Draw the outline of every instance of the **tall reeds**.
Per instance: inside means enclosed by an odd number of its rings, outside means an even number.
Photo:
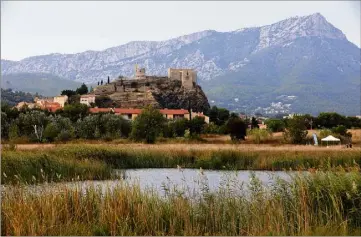
[[[208,189],[198,190],[202,195],[192,198],[175,191],[170,191],[166,197],[159,197],[156,192],[142,191],[137,184],[129,185],[120,182],[117,187],[103,191],[97,188],[68,188],[59,186],[58,192],[29,192],[21,187],[13,187],[2,194],[1,226],[2,235],[361,235],[361,176],[358,170],[349,172],[317,172],[306,175],[298,174],[289,182],[279,180],[270,189],[262,186],[260,181],[254,176],[245,194],[234,194],[224,185],[216,192],[211,193]]]
[[[110,177],[111,168],[121,169],[132,168],[174,168],[178,165],[185,168],[223,169],[252,170],[293,170],[322,169],[326,170],[340,166],[345,168],[361,164],[361,149],[317,150],[276,150],[250,150],[235,148],[220,149],[208,148],[174,148],[168,145],[143,147],[100,145],[66,145],[49,149],[25,151],[3,151],[2,156],[2,170],[6,173],[7,178],[2,177],[2,184],[19,179],[29,182],[33,179],[39,180],[45,175],[47,181],[51,180],[56,181],[56,177],[60,175],[66,180],[71,180],[79,175],[81,179],[105,179]],[[43,169],[44,174],[40,173]]]

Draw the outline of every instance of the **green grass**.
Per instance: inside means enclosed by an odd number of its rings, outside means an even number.
[[[141,191],[139,185],[129,185],[119,182],[118,186],[113,189],[107,189],[103,194],[100,188],[88,188],[83,192],[79,190],[60,186],[58,192],[31,193],[20,186],[16,186],[2,193],[1,212],[1,235],[8,235],[123,235],[279,235],[361,235],[361,175],[358,169],[350,172],[318,172],[307,175],[300,174],[293,178],[293,182],[277,181],[271,189],[265,189],[254,176],[249,187],[251,198],[241,195],[235,195],[227,189],[227,185],[222,186],[217,192],[212,192],[201,190],[202,195],[191,200],[173,190],[164,198],[158,196],[155,192]]]

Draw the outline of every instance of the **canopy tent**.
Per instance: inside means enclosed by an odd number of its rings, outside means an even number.
[[[336,138],[331,135],[328,136],[320,140],[323,142],[327,142],[327,146],[328,146],[328,142],[340,142],[340,139]]]

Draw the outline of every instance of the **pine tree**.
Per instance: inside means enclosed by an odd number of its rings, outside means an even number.
[[[110,84],[110,77],[108,75],[108,82],[106,83]]]
[[[103,80],[101,80],[101,85],[103,85]]]

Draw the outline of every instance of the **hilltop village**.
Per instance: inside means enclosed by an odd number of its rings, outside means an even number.
[[[192,69],[178,69],[168,68],[168,76],[151,76],[146,74],[146,68],[141,68],[136,65],[135,72],[133,77],[126,77],[120,76],[117,78],[103,83],[103,80],[99,81],[97,86],[87,94],[80,96],[79,102],[88,106],[91,113],[108,112],[112,111],[116,114],[119,114],[128,119],[134,119],[141,111],[141,109],[148,105],[158,108],[165,117],[170,118],[183,117],[189,119],[196,116],[200,116],[205,117],[205,121],[209,123],[209,118],[203,114],[210,107],[206,96],[199,85],[197,85],[197,73]],[[65,104],[69,102],[69,98],[66,94],[49,98],[35,98],[35,103],[20,102],[16,107],[20,108],[25,105],[32,109],[36,107],[49,110],[53,112],[64,107]],[[106,107],[96,107],[97,101],[104,101],[108,102]]]

